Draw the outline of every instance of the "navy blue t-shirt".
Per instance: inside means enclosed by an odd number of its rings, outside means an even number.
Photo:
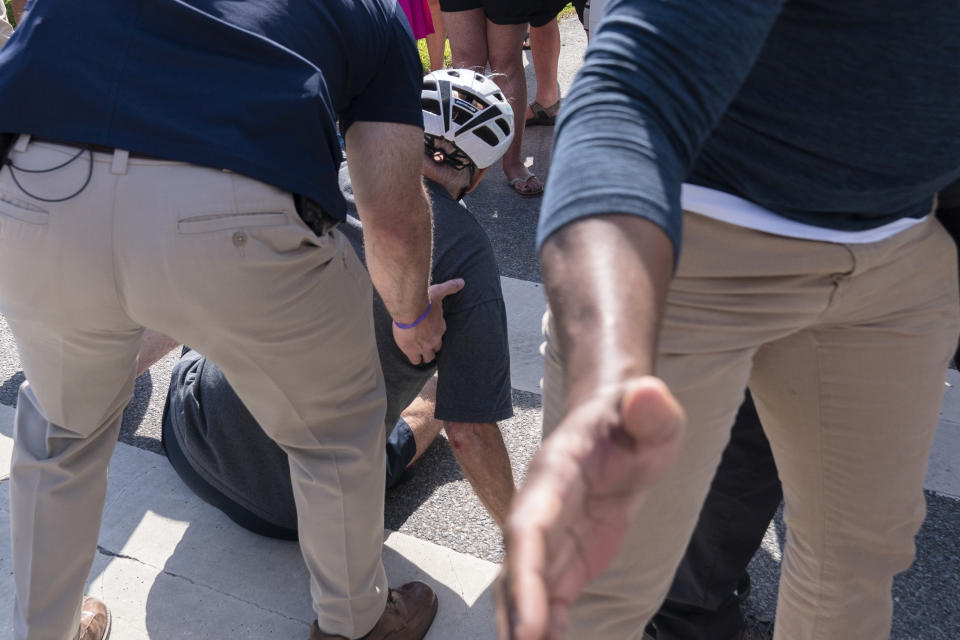
[[[237,172],[313,198],[335,217],[344,218],[345,204],[336,182],[341,156],[336,137],[336,120],[345,131],[356,120],[422,125],[420,96],[422,69],[409,26],[395,0],[106,0],[79,3],[75,0],[31,0],[15,35],[0,53],[0,121],[2,130],[79,143],[98,144]]]

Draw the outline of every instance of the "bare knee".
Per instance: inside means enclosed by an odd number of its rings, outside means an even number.
[[[491,426],[483,423],[468,423],[446,422],[444,427],[452,448],[459,453],[469,453],[478,449]],[[496,429],[495,425],[491,427]]]
[[[507,77],[509,81],[518,81],[518,79],[523,78],[524,71],[523,66],[523,59],[520,51],[495,51],[491,50],[489,53],[489,61],[492,72],[496,74],[501,74]]]

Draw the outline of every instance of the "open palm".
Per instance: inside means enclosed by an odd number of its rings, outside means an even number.
[[[660,380],[646,376],[597,391],[592,398],[572,410],[545,443],[531,465],[524,488],[516,498],[506,532],[507,555],[498,587],[498,626],[501,638],[512,640],[561,640],[564,632],[569,606],[616,554],[645,490],[670,467],[679,449],[684,421],[683,410]]]

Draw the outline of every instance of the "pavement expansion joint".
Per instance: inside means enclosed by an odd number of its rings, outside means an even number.
[[[136,558],[137,557],[111,551],[105,548],[101,545],[97,545],[97,551],[103,555],[116,558],[130,560],[155,569],[161,570],[161,568],[153,566]]]
[[[466,590],[452,555],[446,559],[452,575],[456,582],[455,586],[456,592],[461,598],[466,598]]]
[[[264,607],[254,601],[242,598],[230,592],[218,589],[208,584],[203,583],[181,574],[160,567],[156,567],[133,556],[108,550],[101,545],[97,545],[97,550],[100,554],[108,557],[131,561],[157,571],[166,576],[175,579],[184,581],[192,585],[212,592],[264,612],[281,617],[287,620],[309,626],[309,624],[298,618],[287,615],[280,611]]]

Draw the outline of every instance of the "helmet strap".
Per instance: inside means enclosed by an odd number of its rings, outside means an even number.
[[[467,185],[462,188],[456,199],[458,201],[462,200],[467,193],[470,189],[473,184],[477,168],[475,164],[471,163],[467,168],[468,168],[470,175],[470,179]]]

